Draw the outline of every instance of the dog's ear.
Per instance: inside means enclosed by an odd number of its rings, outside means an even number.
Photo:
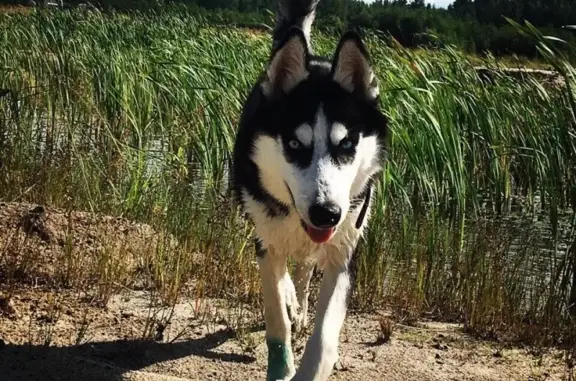
[[[337,48],[334,58],[332,69],[333,80],[346,90],[350,92],[358,95],[369,101],[375,101],[378,97],[379,91],[375,75],[371,67],[369,56],[359,35],[354,32],[348,32],[342,38]]]
[[[265,96],[270,97],[275,97],[282,94],[287,94],[293,90],[296,86],[308,77],[309,73],[308,69],[309,53],[308,47],[304,33],[299,28],[292,28],[287,33],[284,38],[277,46],[268,65],[262,85],[262,90]]]

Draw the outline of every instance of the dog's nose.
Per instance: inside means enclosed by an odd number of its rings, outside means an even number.
[[[312,205],[309,209],[309,213],[310,221],[315,227],[322,228],[331,228],[337,225],[340,219],[341,215],[341,208],[334,204],[330,203],[318,204],[318,203]]]

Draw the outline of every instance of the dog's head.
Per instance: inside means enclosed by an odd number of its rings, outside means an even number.
[[[366,50],[358,35],[350,32],[344,36],[336,49],[332,63],[319,61],[310,55],[304,34],[296,28],[289,32],[273,53],[261,85],[264,101],[257,120],[263,132],[255,141],[252,159],[260,169],[261,180],[267,191],[280,200],[294,205],[309,236],[314,242],[321,243],[328,241],[351,210],[353,198],[361,194],[370,180],[381,168],[386,130],[386,119],[378,108],[378,89]]]

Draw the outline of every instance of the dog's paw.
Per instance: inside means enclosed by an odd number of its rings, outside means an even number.
[[[300,308],[297,297],[295,288],[293,282],[288,275],[284,280],[285,286],[286,306],[288,314],[291,321],[299,312]]]
[[[303,311],[299,310],[298,313],[294,314],[291,318],[292,326],[291,325],[292,331],[296,336],[297,336],[302,333],[303,333],[307,326],[307,318],[303,312]]]
[[[287,309],[289,317],[291,324],[291,329],[293,333],[300,333],[304,328],[305,322],[304,315],[301,310],[298,304],[287,304]]]
[[[289,318],[291,323],[291,328],[293,333],[298,334],[302,332],[306,328],[307,322],[306,316],[300,307],[295,297],[291,302],[286,305],[288,313]]]
[[[299,304],[297,296],[294,285],[291,279],[288,276],[285,280],[286,303],[286,307],[291,324],[292,332],[298,334],[302,332],[306,327],[307,323],[307,317]]]
[[[292,300],[294,301],[287,301],[286,306],[287,310],[290,321],[293,322],[296,317],[300,315],[300,307],[296,299]]]

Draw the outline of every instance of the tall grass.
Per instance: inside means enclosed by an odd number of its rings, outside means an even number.
[[[366,37],[382,87],[382,105],[391,120],[390,158],[381,179],[371,226],[359,253],[359,271],[353,304],[359,308],[390,306],[405,318],[426,315],[463,322],[471,331],[484,335],[507,335],[512,339],[564,342],[575,339],[576,317],[575,170],[576,166],[575,77],[569,62],[555,55],[552,41],[539,41],[562,72],[564,84],[545,86],[529,76],[521,80],[497,74],[492,82],[483,82],[463,54],[449,47],[434,51],[408,51],[382,36]],[[266,35],[233,28],[209,27],[186,13],[136,14],[101,14],[97,12],[68,11],[55,13],[0,14],[0,89],[5,89],[0,100],[0,200],[27,201],[127,217],[148,223],[181,241],[176,258],[199,252],[207,259],[200,264],[187,264],[187,277],[197,277],[195,296],[218,295],[258,303],[258,284],[249,237],[251,227],[241,220],[226,196],[226,182],[231,149],[242,102],[265,62],[271,41]],[[319,35],[316,41],[317,52],[331,54],[337,38]]]

